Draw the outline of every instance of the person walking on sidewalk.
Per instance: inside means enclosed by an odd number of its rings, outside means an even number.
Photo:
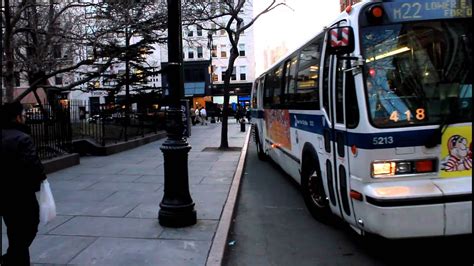
[[[203,106],[200,110],[200,114],[202,121],[201,119],[201,124],[203,125],[207,125],[207,113],[205,108]]]
[[[2,265],[13,265],[17,266],[26,265],[30,265],[29,247],[35,238],[37,233],[39,221],[39,208],[35,192],[39,191],[41,182],[46,179],[44,168],[39,158],[28,128],[25,124],[25,115],[23,107],[19,102],[2,104],[0,112],[2,126],[1,133],[2,137],[1,152],[2,171],[0,195],[0,215],[2,216],[7,229],[8,247],[6,254],[2,255],[1,262]]]
[[[217,122],[222,122],[222,111],[220,107],[218,105],[216,109]]]

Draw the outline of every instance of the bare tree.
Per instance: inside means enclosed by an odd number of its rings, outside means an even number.
[[[229,85],[235,62],[239,55],[238,44],[242,33],[251,27],[263,15],[273,10],[279,6],[286,6],[286,2],[282,1],[272,0],[264,9],[247,22],[242,15],[246,10],[252,10],[248,7],[252,4],[251,0],[231,0],[209,1],[195,0],[193,1],[186,1],[183,8],[185,23],[190,24],[197,24],[202,26],[204,22],[210,22],[216,27],[210,28],[202,27],[207,30],[225,30],[231,46],[228,64],[224,79],[224,91],[223,118],[222,125],[220,149],[226,149],[229,147],[228,142],[228,118],[229,112],[228,108],[229,102]]]
[[[142,54],[149,53],[152,44],[165,39],[160,36],[166,26],[165,9],[152,1],[99,1],[102,3],[91,3],[82,1],[28,0],[4,0],[2,8],[2,42],[3,50],[2,74],[6,92],[5,97],[7,101],[19,101],[32,91],[37,96],[36,92],[37,88],[44,88],[48,92],[56,92],[67,91],[80,88],[79,85],[87,83],[102,76],[110,67],[123,61],[128,58],[143,58]],[[28,82],[28,88],[14,99],[13,94],[15,87],[15,73],[24,73]],[[50,84],[50,78],[63,75],[69,76],[69,81],[67,85]],[[129,44],[131,36],[140,36],[139,41]],[[129,36],[123,40],[124,29],[128,30]],[[142,72],[141,79],[147,74]],[[137,63],[136,68],[141,64]]]

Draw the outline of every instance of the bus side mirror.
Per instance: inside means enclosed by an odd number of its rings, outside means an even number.
[[[340,55],[352,53],[354,50],[354,33],[352,27],[345,26],[343,27],[338,27],[330,28],[327,33],[327,39],[328,45],[327,43],[328,50],[330,54]]]

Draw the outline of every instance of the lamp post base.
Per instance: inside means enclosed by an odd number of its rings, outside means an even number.
[[[191,149],[191,147],[184,138],[175,136],[172,129],[176,129],[181,132],[183,128],[173,127],[180,123],[172,124],[178,119],[169,119],[170,125],[169,138],[164,142],[160,148],[163,153],[164,159],[164,195],[160,205],[160,209],[158,213],[159,224],[166,227],[183,227],[196,224],[196,212],[194,209],[194,203],[190,195],[188,177],[188,154]],[[181,111],[170,110],[168,114],[168,118],[182,118]]]
[[[159,224],[166,227],[174,227],[176,228],[190,226],[196,224],[197,220],[196,212],[194,209],[194,203],[187,206],[174,206],[168,205],[161,203],[160,206],[159,215],[158,213]]]

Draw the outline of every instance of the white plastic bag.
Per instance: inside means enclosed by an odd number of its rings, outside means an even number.
[[[48,180],[44,180],[41,184],[40,190],[41,191],[37,192],[37,197],[39,205],[40,211],[40,224],[45,225],[56,217],[56,207],[55,203],[50,187]]]

